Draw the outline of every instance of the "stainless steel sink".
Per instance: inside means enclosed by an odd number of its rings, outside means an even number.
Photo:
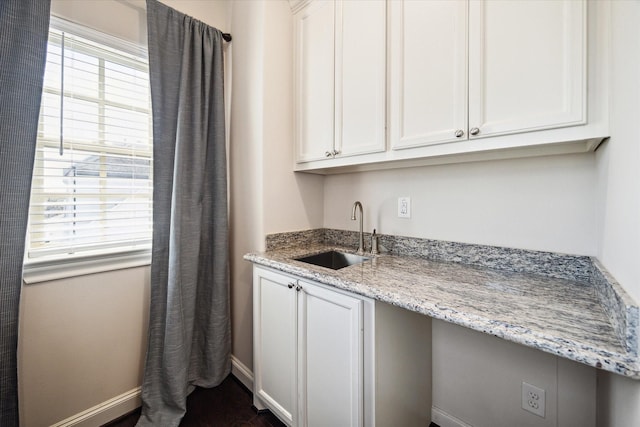
[[[311,264],[336,270],[352,265],[361,263],[368,260],[369,258],[359,255],[335,251],[330,251],[295,259],[295,260]]]

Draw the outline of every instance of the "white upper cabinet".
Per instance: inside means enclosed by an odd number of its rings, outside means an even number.
[[[380,0],[345,1],[305,0],[294,15],[297,43],[296,78],[296,170],[330,173],[508,158],[575,153],[593,151],[608,134],[608,53],[610,17],[610,2],[591,0]]]
[[[586,123],[586,5],[583,1],[569,0],[542,1],[536,0],[520,0],[516,1],[470,1],[469,6],[469,129],[477,129],[477,137],[579,125]]]
[[[393,148],[405,148],[454,141],[467,134],[467,0],[429,1],[393,1],[389,3],[391,24],[390,79],[391,94],[390,103],[390,136]]]
[[[586,120],[586,14],[584,2],[575,0],[463,1],[391,1],[391,142],[394,149],[407,148],[477,138],[584,124]]]
[[[334,149],[334,89],[335,85],[334,70],[334,25],[335,5],[333,1],[315,1],[294,16],[296,71],[296,100],[295,104],[296,124],[297,159],[301,161],[310,161],[324,158],[326,153],[332,153]]]
[[[295,72],[296,76],[296,162],[305,162],[385,151],[386,95],[386,3],[380,0],[338,1],[319,0],[310,2],[294,15],[296,46]]]
[[[336,122],[335,147],[337,156],[345,156],[385,151],[386,97],[386,7],[384,0],[361,0],[359,1],[344,1],[337,3],[336,16]]]

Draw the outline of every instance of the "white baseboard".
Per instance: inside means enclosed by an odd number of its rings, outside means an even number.
[[[102,425],[130,412],[141,406],[141,388],[138,387],[72,416],[53,425],[50,427],[92,427]]]
[[[105,424],[136,409],[141,406],[141,386],[131,390],[63,420],[50,427],[92,427]],[[244,386],[253,392],[253,373],[249,368],[232,355],[232,373]]]
[[[432,421],[436,424],[441,427],[474,427],[457,418],[434,406],[432,406]]]
[[[253,374],[251,370],[238,359],[233,355],[231,356],[232,368],[232,374],[246,387],[253,392]]]

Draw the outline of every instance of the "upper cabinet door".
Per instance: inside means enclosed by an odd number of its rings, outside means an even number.
[[[339,156],[346,156],[385,151],[386,143],[386,2],[379,0],[362,0],[360,1],[340,1],[336,3],[336,117],[335,148]]]
[[[467,119],[467,0],[423,1],[397,0],[389,2],[390,36],[390,140],[393,149],[414,147],[466,139]]]
[[[327,153],[332,153],[334,148],[334,25],[335,5],[333,1],[315,1],[294,15],[294,27],[296,44],[295,51],[296,97],[295,110],[297,161],[309,161],[323,159]]]
[[[535,0],[505,1],[470,1],[469,64],[469,120],[470,138],[578,125],[586,122],[586,17],[586,2],[574,0],[539,1]]]

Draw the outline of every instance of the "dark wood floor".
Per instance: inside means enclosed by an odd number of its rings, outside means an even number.
[[[180,425],[182,427],[246,427],[250,426],[267,427],[284,427],[284,424],[268,411],[259,414],[252,408],[252,394],[234,376],[230,375],[219,386],[211,389],[196,388],[189,396],[187,400],[187,411]],[[126,416],[111,422],[102,427],[134,427],[140,416],[140,408],[138,410]]]

